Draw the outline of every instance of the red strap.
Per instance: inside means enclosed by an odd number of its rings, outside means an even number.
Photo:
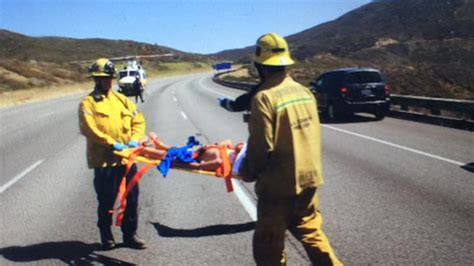
[[[151,163],[147,164],[142,168],[137,173],[133,178],[128,184],[124,193],[122,197],[124,201],[126,199],[128,195],[135,186],[139,183],[141,179],[148,171],[152,169],[155,165],[154,163]]]
[[[127,199],[128,195],[131,191],[140,181],[143,176],[151,169],[156,165],[152,163],[148,164],[147,164],[137,172],[130,182],[128,184],[124,190],[123,194],[120,195],[120,207],[118,211],[117,219],[116,224],[117,226],[121,226],[123,220],[124,214],[127,204]],[[122,187],[119,189],[122,190]]]
[[[126,178],[131,168],[131,167],[135,162],[135,158],[143,153],[143,151],[145,148],[145,146],[140,146],[134,150],[130,155],[128,159],[128,161],[126,167],[126,171],[123,178]]]
[[[121,226],[123,220],[124,214],[127,204],[127,199],[128,195],[133,188],[140,180],[142,176],[152,168],[155,164],[149,164],[142,168],[132,179],[126,187],[126,178],[132,166],[135,162],[135,158],[141,154],[145,148],[144,146],[140,146],[133,151],[130,155],[126,166],[126,170],[124,176],[122,177],[117,196],[116,202],[119,202],[120,206],[108,212],[112,214],[117,212],[116,226]]]
[[[147,164],[141,169],[135,175],[126,187],[126,178],[132,166],[135,162],[135,158],[141,154],[142,154],[145,147],[141,146],[134,150],[130,155],[127,162],[125,174],[122,178],[117,197],[117,201],[121,204],[119,207],[113,210],[109,211],[109,213],[117,213],[116,225],[121,226],[123,220],[124,214],[127,204],[127,199],[128,195],[131,191],[140,181],[143,176],[156,165],[152,163]],[[220,176],[225,178],[226,187],[228,192],[233,192],[233,187],[231,179],[232,175],[232,165],[228,154],[227,149],[233,147],[223,146],[208,146],[205,148],[215,147],[219,148],[220,154],[223,161],[221,165],[216,171],[216,175]],[[156,145],[155,139],[153,140],[155,144]]]
[[[233,187],[231,179],[232,175],[232,167],[229,156],[228,157],[227,148],[229,147],[224,146],[220,146],[219,148],[222,161],[223,161],[221,165],[216,171],[216,175],[224,177],[226,185],[227,191],[227,192],[231,192],[233,191]]]
[[[126,207],[127,202],[126,201],[122,201],[121,198],[124,193],[126,189],[126,178],[123,177],[120,184],[119,189],[118,196],[117,194],[117,199],[120,203],[120,207],[117,211],[116,226],[121,226],[123,218],[123,213]],[[108,211],[113,214],[114,210]]]

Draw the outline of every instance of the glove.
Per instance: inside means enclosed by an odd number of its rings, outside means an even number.
[[[122,151],[128,148],[128,146],[118,142],[114,144],[113,147],[114,149],[118,151]]]
[[[228,100],[228,99],[224,97],[220,97],[218,98],[219,104],[220,106],[226,108],[226,107]]]
[[[140,144],[136,141],[133,140],[128,143],[128,147],[133,148],[137,148],[139,145]]]

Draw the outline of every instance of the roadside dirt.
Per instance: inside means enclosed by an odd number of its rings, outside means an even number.
[[[15,106],[33,102],[36,102],[76,94],[88,92],[93,88],[93,80],[86,82],[61,85],[56,85],[48,87],[43,87],[20,90],[8,91],[0,91],[0,108]],[[199,70],[189,71],[186,73],[176,71],[172,73],[161,73],[153,77],[149,78],[148,82],[158,79],[168,78],[167,77],[183,75],[193,73],[199,73],[210,72],[210,69],[197,69]],[[117,85],[114,82],[114,87]]]

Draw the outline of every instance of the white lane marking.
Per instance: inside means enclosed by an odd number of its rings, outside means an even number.
[[[450,159],[432,154],[414,149],[404,146],[396,144],[386,141],[371,137],[356,133],[335,127],[327,125],[321,125],[324,127],[338,131],[344,133],[362,138],[383,144],[393,147],[412,152],[418,154],[450,163],[461,166],[465,166],[467,164],[462,162],[461,162]],[[467,166],[465,167],[469,168],[471,167]]]
[[[39,160],[19,174],[11,180],[5,184],[0,187],[0,194],[1,194],[15,183],[25,176],[39,165],[45,160]]]
[[[202,82],[206,77],[202,78],[198,82],[200,86],[206,90],[217,95],[221,96],[225,96],[227,98],[235,98],[235,96],[230,96],[220,92],[210,89],[204,85],[203,86]]]
[[[48,112],[50,113],[43,114],[36,118],[42,118],[50,116],[56,113],[54,112]]]
[[[180,112],[182,116],[184,119],[188,119],[188,118],[184,112],[182,111]]]
[[[233,179],[231,179],[234,189],[234,193],[252,220],[253,221],[257,221],[257,212],[256,207],[251,200],[248,195],[244,190],[240,181]],[[233,96],[229,96],[224,94],[223,93],[212,90],[203,85],[202,82],[204,78],[201,78],[198,83],[203,88],[215,94],[220,96],[224,96],[228,98],[234,98]]]
[[[239,180],[231,179],[234,188],[234,192],[237,197],[253,221],[257,221],[257,214],[256,207],[242,187],[242,186]]]
[[[415,153],[444,161],[455,164],[455,165],[464,166],[467,168],[474,169],[474,167],[469,166],[464,163],[453,160],[439,156],[420,151],[415,149],[410,148],[371,137],[349,131],[345,130],[335,127],[327,125],[321,125],[321,126],[348,134],[352,135],[377,142],[390,146]],[[256,222],[256,208],[243,190],[240,183],[232,179],[236,195],[252,219]],[[220,92],[217,92],[208,88],[202,84],[203,78],[199,79],[199,85],[205,89],[217,95],[224,96],[230,98],[234,98],[232,97]]]

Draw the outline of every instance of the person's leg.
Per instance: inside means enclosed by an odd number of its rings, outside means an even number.
[[[285,265],[286,261],[284,250],[285,233],[288,225],[288,207],[291,205],[287,202],[283,203],[266,202],[258,200],[257,215],[258,217],[253,238],[253,253],[254,259],[257,265]]]
[[[108,212],[113,209],[113,206],[117,195],[118,187],[120,182],[120,178],[116,176],[114,168],[110,167],[104,168],[95,168],[94,185],[95,190],[97,195],[98,205],[98,220],[97,224],[100,230],[101,238],[102,243],[105,248],[113,248],[115,245],[111,229],[112,223],[112,215]]]
[[[141,249],[146,248],[145,242],[138,238],[137,234],[138,222],[138,208],[139,192],[139,188],[138,184],[129,192],[127,199],[127,205],[125,210],[121,230],[122,230],[124,243],[130,247],[135,248]],[[131,168],[127,177],[127,186],[129,183],[137,173],[137,166],[134,164]]]
[[[220,149],[215,147],[209,146],[205,148],[204,147],[204,151],[200,153],[197,159],[199,162],[199,169],[205,171],[215,171],[222,165],[223,161],[221,157]]]
[[[290,228],[291,233],[298,239],[301,241],[313,265],[343,265],[336,256],[327,237],[322,230],[323,219],[319,209],[319,198],[316,192],[316,189],[309,189],[301,194],[295,204],[294,211],[294,219]]]

